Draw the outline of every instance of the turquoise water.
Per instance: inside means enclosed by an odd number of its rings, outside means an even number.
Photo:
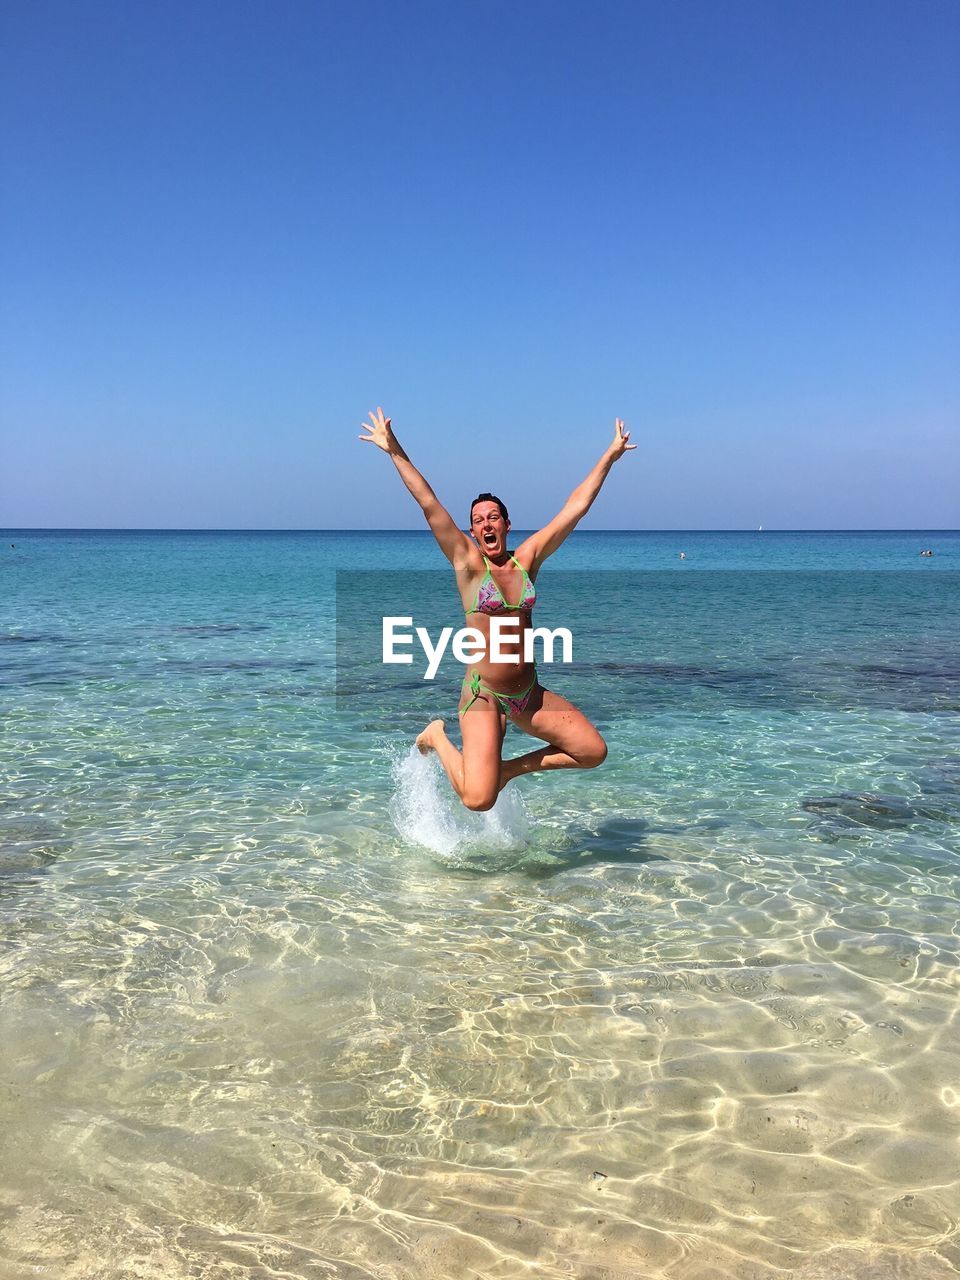
[[[379,625],[378,579],[414,612],[449,587],[450,625],[459,625],[452,582],[429,535],[417,533],[108,533],[7,531],[0,541],[0,907],[3,937],[0,1275],[172,1277],[711,1277],[954,1275],[960,1268],[960,1068],[958,886],[960,859],[960,533],[575,534],[539,579],[538,621],[575,626],[575,662],[545,679],[593,717],[611,746],[602,770],[524,778],[488,815],[459,812],[435,764],[409,751],[412,735],[434,714],[455,722],[456,671],[430,686],[412,668],[376,669],[342,625],[360,595]],[[508,755],[529,745],[511,730]]]

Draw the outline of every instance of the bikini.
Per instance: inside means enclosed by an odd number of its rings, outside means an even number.
[[[524,581],[519,601],[515,604],[508,603],[492,575],[490,561],[484,556],[486,572],[478,587],[473,609],[464,610],[467,617],[474,613],[482,613],[491,616],[514,612],[524,612],[530,614],[536,602],[536,588],[528,573],[511,554],[510,558],[516,568],[521,569]],[[478,671],[474,670],[470,676],[464,678],[462,690],[468,686],[472,697],[459,713],[462,717],[472,705],[486,693],[496,699],[502,711],[507,715],[518,715],[523,713],[531,699],[537,684],[537,676],[535,668],[533,678],[527,689],[518,694],[507,694],[496,691],[482,681]]]

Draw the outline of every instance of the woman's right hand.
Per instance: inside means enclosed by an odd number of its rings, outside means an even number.
[[[378,447],[389,454],[394,454],[400,452],[398,442],[392,431],[390,419],[385,417],[382,408],[378,407],[377,411],[369,413],[370,424],[364,423],[360,424],[362,429],[371,434],[358,436],[361,441],[373,443]]]

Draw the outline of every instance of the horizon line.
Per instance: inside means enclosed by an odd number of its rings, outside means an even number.
[[[430,528],[331,527],[214,526],[0,526],[0,534],[33,533],[266,533],[289,534],[344,533],[380,534],[419,534],[430,538],[434,536]],[[678,527],[606,528],[574,529],[568,537],[601,534],[644,534],[791,533],[960,533],[960,528],[945,527],[895,526],[882,527],[866,526],[840,527],[750,527],[698,528]],[[536,528],[518,526],[514,533],[536,532]]]

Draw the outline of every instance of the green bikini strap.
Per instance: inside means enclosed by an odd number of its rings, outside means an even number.
[[[533,580],[529,573],[523,565],[519,563],[512,554],[510,557],[516,567],[520,569],[526,580],[532,584]]]
[[[470,690],[473,695],[469,703],[465,706],[460,714],[462,715],[480,698],[481,682],[479,672],[475,670],[471,674]]]

